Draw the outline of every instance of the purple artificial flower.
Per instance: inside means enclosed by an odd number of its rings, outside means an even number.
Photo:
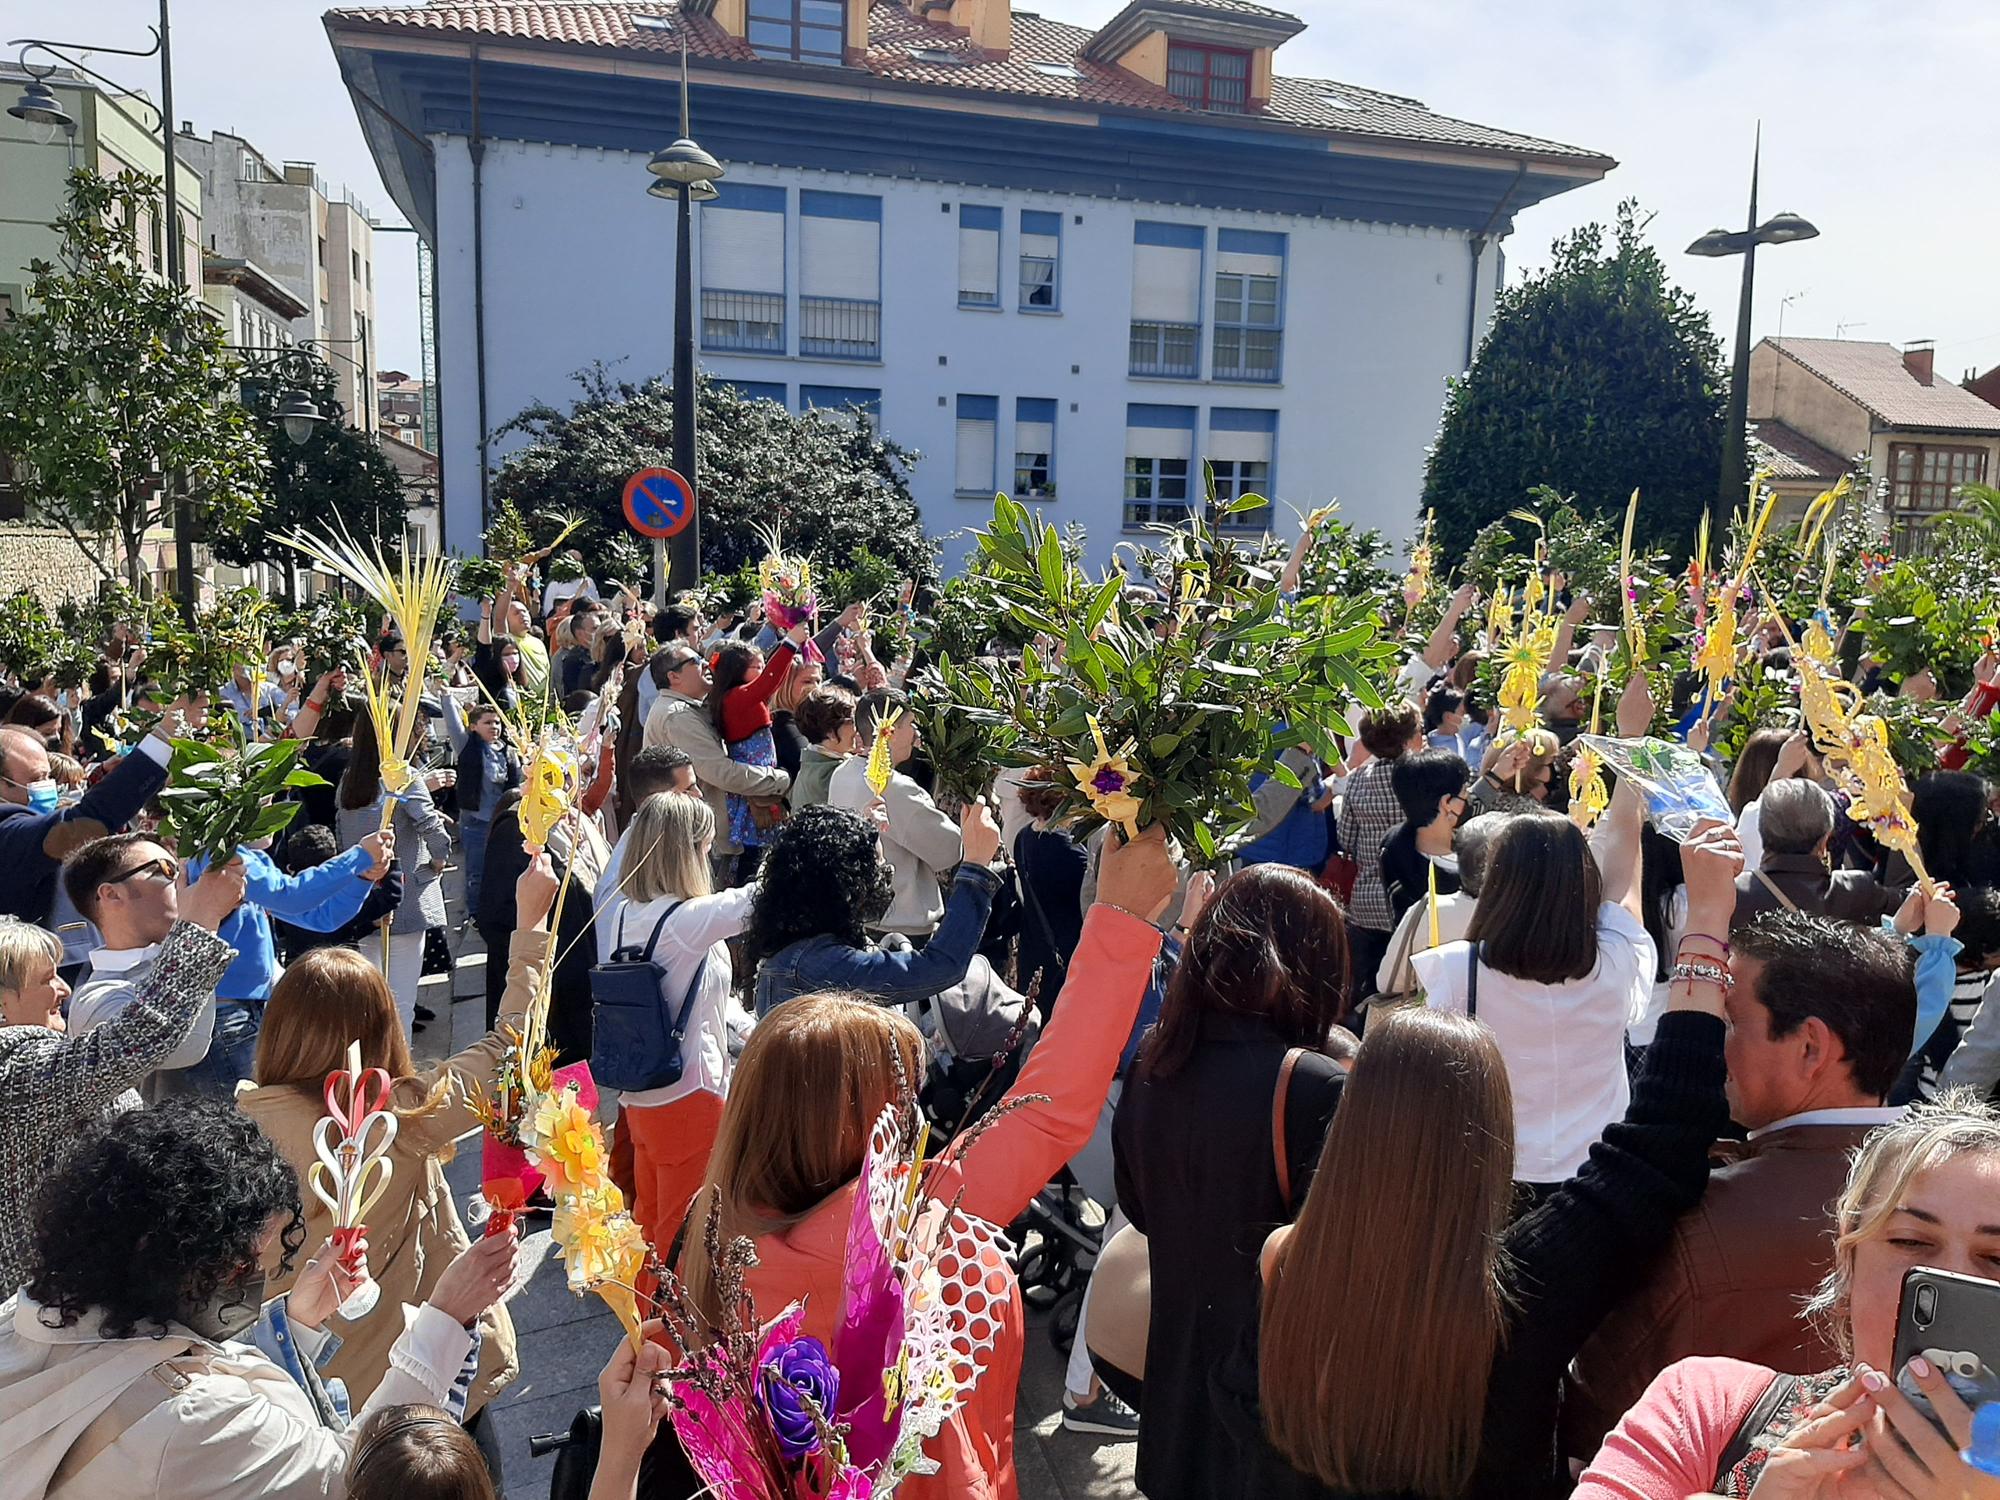
[[[785,1457],[794,1463],[821,1449],[820,1427],[812,1412],[817,1411],[820,1420],[830,1424],[836,1417],[840,1378],[825,1345],[814,1337],[800,1336],[770,1352],[758,1371],[757,1399],[768,1416]]]
[[[1092,784],[1097,792],[1107,795],[1113,795],[1126,790],[1127,778],[1116,770],[1107,767],[1097,772]]]

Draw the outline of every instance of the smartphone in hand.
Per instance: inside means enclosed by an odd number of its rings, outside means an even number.
[[[1946,1430],[1906,1368],[1910,1359],[1920,1354],[1940,1372],[1970,1410],[2000,1399],[2000,1308],[2000,1282],[1920,1266],[1905,1273],[1899,1307],[1894,1363],[1899,1390],[1942,1432]]]

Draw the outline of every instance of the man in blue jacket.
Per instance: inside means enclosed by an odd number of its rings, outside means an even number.
[[[58,809],[58,784],[51,778],[47,747],[41,737],[15,726],[0,726],[0,912],[40,925],[49,920],[62,860],[81,846],[127,825],[166,783],[171,746],[161,734],[148,735],[72,807]]]
[[[328,932],[342,928],[357,915],[377,880],[387,873],[394,853],[393,833],[386,830],[370,835],[328,862],[294,875],[283,872],[261,847],[239,847],[245,881],[244,898],[216,935],[237,950],[237,957],[216,984],[217,1001],[212,1042],[204,1059],[186,1070],[180,1082],[184,1090],[232,1098],[239,1080],[251,1078],[263,1008],[281,971],[271,916],[306,930]]]

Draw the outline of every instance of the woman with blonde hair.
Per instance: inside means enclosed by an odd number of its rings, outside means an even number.
[[[1710,1493],[1766,1500],[1819,1500],[1836,1495],[1992,1500],[2000,1494],[2000,1478],[1973,1468],[1959,1456],[1971,1441],[1972,1412],[1943,1376],[1920,1356],[1893,1369],[1899,1302],[1905,1273],[1917,1267],[2000,1281],[2000,1111],[1968,1091],[1950,1091],[1872,1132],[1856,1154],[1834,1210],[1834,1264],[1806,1311],[1820,1319],[1847,1363],[1801,1377],[1730,1359],[1697,1357],[1668,1366],[1610,1434],[1575,1491],[1578,1500],[1675,1500]],[[1921,1390],[1945,1427],[1941,1434],[1904,1393]]]
[[[798,707],[810,693],[820,686],[824,678],[824,665],[803,655],[794,656],[786,675],[771,698],[771,725],[777,762],[796,782],[808,741],[797,725],[795,715]]]
[[[805,1301],[803,1333],[831,1344],[841,1309],[847,1228],[869,1134],[884,1108],[910,1097],[923,1076],[924,1043],[915,1025],[899,1011],[864,999],[822,993],[791,998],[758,1024],[738,1064],[679,1265],[690,1293],[713,1314],[714,1281],[703,1231],[713,1210],[724,1246],[741,1235],[754,1240],[757,1259],[745,1282],[761,1317],[771,1318],[797,1298]],[[993,1123],[939,1170],[931,1205],[1004,1226],[1090,1137],[1161,946],[1156,921],[1176,891],[1177,874],[1158,828],[1105,852],[1095,904],[1087,915],[1067,985],[1084,997],[1059,1006]],[[986,1270],[999,1327],[982,1375],[965,1404],[924,1447],[940,1471],[906,1478],[896,1492],[906,1500],[1011,1500],[1018,1492],[1013,1462],[1014,1416],[1024,1343],[1023,1307],[1012,1270],[997,1256]],[[642,1494],[679,1500],[686,1490],[641,1483]],[[659,1443],[675,1441],[664,1425]]]
[[[605,958],[622,951],[652,960],[663,972],[659,996],[670,1031],[678,1033],[682,1067],[678,1079],[622,1092],[622,1119],[633,1143],[634,1214],[652,1243],[663,1247],[672,1240],[700,1184],[723,1112],[729,1083],[732,965],[727,941],[743,931],[758,887],[752,884],[712,894],[709,857],[715,831],[714,814],[704,800],[674,793],[656,793],[642,803],[634,819],[618,879],[619,886],[597,915],[597,949]],[[747,1026],[749,1017],[738,1010],[735,1019]]]
[[[343,1343],[324,1371],[344,1379],[355,1402],[364,1401],[388,1373],[390,1347],[402,1324],[394,1305],[421,1303],[447,1265],[470,1243],[442,1171],[456,1139],[479,1125],[467,1100],[490,1091],[507,1042],[499,1027],[520,1024],[551,954],[546,922],[558,886],[545,855],[523,873],[516,885],[518,925],[510,944],[507,988],[497,1028],[461,1053],[421,1071],[412,1058],[393,998],[378,970],[349,948],[314,949],[285,971],[265,1008],[252,1086],[237,1095],[239,1106],[278,1147],[303,1180],[315,1159],[314,1130],[325,1111],[323,1088],[327,1074],[344,1066],[347,1047],[358,1040],[363,1067],[387,1071],[398,1128],[391,1150],[392,1177],[384,1194],[367,1213],[368,1268],[382,1290],[382,1311],[344,1327]],[[478,1368],[466,1400],[468,1425],[518,1373],[513,1329],[504,1306],[497,1304],[482,1315]],[[331,1213],[314,1195],[305,1198],[305,1231],[314,1243],[331,1232]],[[268,1286],[274,1296],[289,1286],[289,1273],[274,1269]]]

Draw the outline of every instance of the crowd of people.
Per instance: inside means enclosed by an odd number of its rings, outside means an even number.
[[[86,690],[0,683],[0,1289],[0,1496],[495,1496],[507,1465],[492,1405],[525,1372],[506,1301],[520,1271],[513,1231],[474,1236],[444,1174],[535,995],[546,992],[553,1067],[591,1070],[615,1179],[663,1267],[707,1310],[740,1277],[766,1316],[803,1299],[805,1334],[834,1341],[857,1180],[877,1117],[899,1102],[970,1143],[924,1186],[934,1206],[1008,1228],[1051,1202],[1091,1241],[1059,1418],[1071,1441],[1136,1442],[1136,1487],[1151,1500],[1233,1497],[1932,1500],[2000,1497],[2000,1452],[1973,1428],[1981,1390],[1897,1349],[1903,1275],[1918,1267],[2000,1285],[2000,793],[1972,773],[1939,769],[1913,783],[1922,873],[1858,824],[1803,728],[1759,728],[1725,761],[1726,699],[1683,724],[1731,810],[1667,837],[1629,776],[1594,818],[1570,812],[1578,731],[1606,670],[1579,593],[1541,666],[1537,733],[1509,733],[1484,695],[1476,597],[1463,588],[1347,742],[1275,748],[1253,791],[1257,816],[1217,870],[1195,872],[1157,828],[1076,836],[1053,767],[993,767],[990,795],[960,805],[933,777],[904,687],[923,653],[881,661],[864,599],[787,627],[584,581],[542,590],[518,568],[421,662],[386,624],[365,666],[420,703],[415,780],[399,786],[348,671],[304,677],[305,642],[285,641],[208,690],[149,678],[144,641],[116,629]],[[173,741],[228,718],[251,740],[293,739],[319,776],[289,827],[216,860],[183,855],[160,825]],[[358,1282],[311,1193],[323,1083],[354,1047],[389,1083],[390,1185],[366,1216],[373,1312],[339,1312]],[[674,1349],[659,1326],[607,1353],[591,1500],[682,1500],[696,1489],[669,1422]],[[981,1378],[901,1493],[1010,1500],[1027,1318],[1013,1263],[993,1262],[999,1321]],[[568,818],[531,845],[526,704],[602,730]],[[484,1034],[457,1052],[422,983],[484,951]],[[640,974],[675,1049],[668,1070],[638,1060],[608,973]],[[1642,670],[1603,699],[1618,737],[1646,736],[1660,708]],[[2000,703],[2000,659],[1985,660],[1963,714],[1977,720]],[[755,1263],[718,1265],[741,1236]]]

